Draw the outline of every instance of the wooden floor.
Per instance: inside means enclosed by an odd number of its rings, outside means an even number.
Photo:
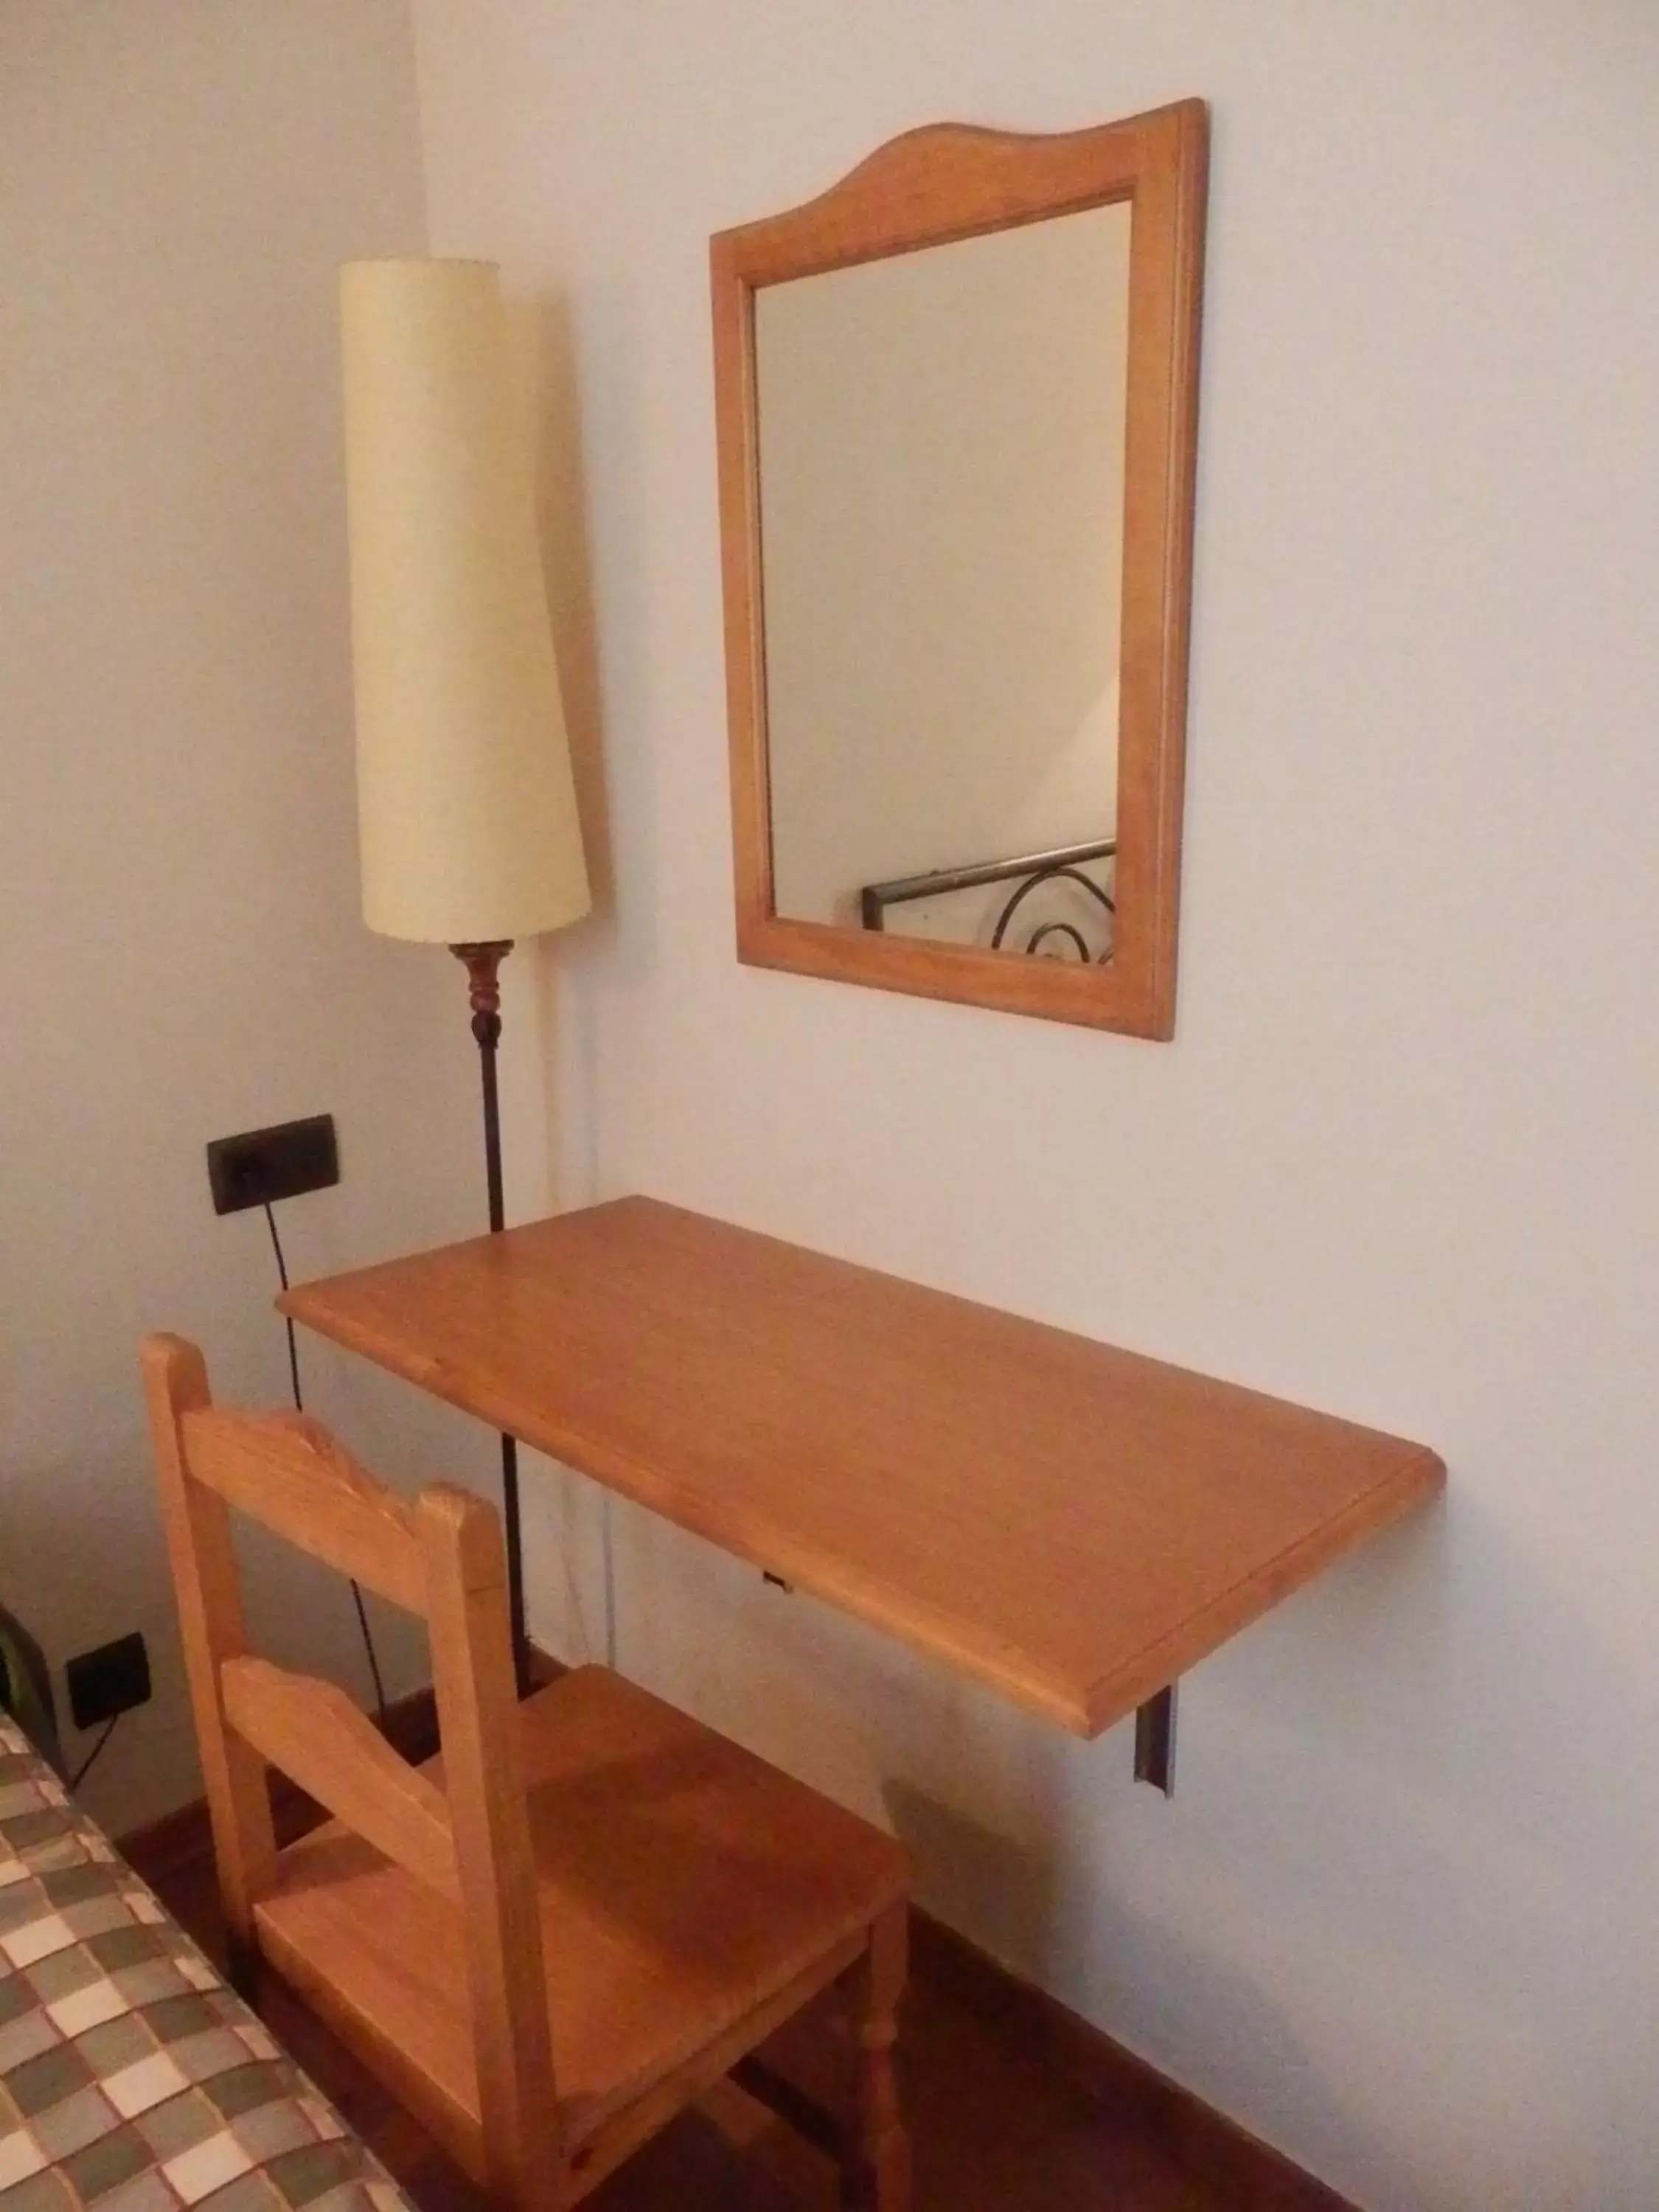
[[[1020,2047],[1001,2029],[923,1976],[914,1978],[902,2021],[901,2062],[915,2163],[915,2212],[1229,2212],[1240,2201],[1187,2175],[1127,2114],[1115,2114]],[[702,2110],[684,2116],[586,2202],[599,2212],[836,2212],[836,2191],[830,2163],[736,2089],[724,2088]],[[481,2197],[328,2032],[285,1990],[273,1984],[261,1996],[261,2009],[276,2033],[426,2212],[480,2212]],[[220,1929],[211,1865],[204,1858],[151,1875],[166,1903],[204,1948],[220,1955]]]

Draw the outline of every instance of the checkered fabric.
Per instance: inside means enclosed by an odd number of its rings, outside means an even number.
[[[410,2212],[408,2202],[90,1822],[9,1720],[0,1714],[0,2207],[6,2212]]]

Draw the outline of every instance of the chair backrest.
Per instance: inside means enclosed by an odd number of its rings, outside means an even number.
[[[233,1960],[256,1946],[254,1908],[276,1875],[266,1762],[290,1776],[343,1823],[462,1911],[483,2128],[492,2165],[521,2201],[531,2202],[557,2156],[556,2110],[537,1895],[508,1631],[505,1562],[499,1518],[486,1502],[453,1486],[434,1486],[410,1504],[369,1476],[316,1422],[303,1415],[247,1413],[214,1407],[201,1352],[177,1336],[149,1336],[140,1357]],[[404,1763],[337,1686],[276,1667],[248,1652],[228,1506],[428,1622],[447,1789]]]

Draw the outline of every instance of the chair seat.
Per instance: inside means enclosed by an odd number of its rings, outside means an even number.
[[[696,2052],[705,2050],[820,1965],[838,1972],[837,1953],[908,1890],[906,1856],[891,1838],[607,1669],[574,1669],[520,1707],[559,2101],[568,2142],[580,2142]],[[282,1852],[276,1887],[255,1908],[262,1946],[277,1966],[371,2055],[469,2167],[477,2166],[479,2116],[460,1909],[333,1821]],[[441,1756],[425,1770],[441,1784]]]

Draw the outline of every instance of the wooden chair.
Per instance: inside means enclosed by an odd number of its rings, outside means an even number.
[[[631,2152],[817,1995],[836,1984],[850,2020],[848,2119],[839,2133],[845,2203],[908,2212],[908,2160],[890,2063],[905,1960],[908,1868],[892,1839],[601,1667],[579,1668],[520,1705],[514,1699],[500,1523],[492,1507],[464,1490],[438,1485],[409,1504],[374,1481],[310,1419],[215,1409],[201,1353],[179,1338],[151,1336],[141,1358],[234,1966],[267,1962],[294,1986],[478,2182],[509,2207],[566,2212]],[[418,1770],[403,1761],[341,1690],[249,1654],[227,1508],[231,1505],[428,1623],[443,1753]],[[273,1838],[266,1762],[290,1776],[337,1817],[281,1851]]]

